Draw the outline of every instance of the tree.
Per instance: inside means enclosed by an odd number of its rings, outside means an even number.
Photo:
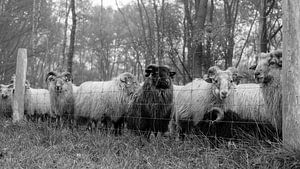
[[[72,25],[70,39],[69,51],[68,55],[67,70],[68,72],[72,73],[72,69],[74,53],[75,40],[76,26],[76,19],[75,4],[75,0],[71,0],[70,2],[70,6],[72,14]]]
[[[291,147],[295,149],[300,150],[300,111],[299,106],[300,84],[300,65],[299,67],[300,59],[300,34],[299,30],[300,22],[300,4],[298,0],[287,0],[283,2],[283,9],[285,13],[283,20],[284,35],[283,38],[283,75],[282,80],[283,92],[283,141],[287,148]]]
[[[236,24],[236,20],[238,15],[239,5],[239,0],[224,0],[224,12],[226,29],[225,37],[226,41],[225,46],[225,68],[232,66],[232,61],[234,50],[234,44],[235,44],[234,40],[234,36]]]

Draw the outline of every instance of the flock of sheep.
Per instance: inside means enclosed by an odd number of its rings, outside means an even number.
[[[185,135],[192,132],[209,136],[218,136],[228,138],[235,138],[241,130],[269,139],[276,138],[281,138],[282,119],[281,86],[282,52],[278,50],[267,53],[262,53],[253,67],[257,83],[249,84],[239,84],[241,76],[237,70],[231,67],[226,70],[222,70],[216,66],[209,68],[207,77],[202,79],[196,79],[185,85],[179,86],[172,83],[175,72],[171,71],[169,67],[152,64],[147,66],[145,70],[145,78],[143,83],[139,84],[135,76],[130,73],[123,73],[109,81],[87,81],[76,87],[72,82],[72,75],[67,72],[60,73],[54,72],[48,72],[46,79],[48,89],[37,89],[31,88],[29,83],[26,83],[25,96],[25,116],[34,120],[39,119],[51,121],[55,120],[58,127],[67,126],[73,129],[81,125],[86,125],[92,130],[97,129],[99,124],[106,129],[113,127],[114,135],[120,135],[124,126],[135,134],[142,135],[149,140],[150,134],[164,133],[168,131],[172,134],[178,133],[183,140]],[[14,79],[10,85],[0,85],[1,94],[0,113],[12,111],[11,104],[14,97]]]

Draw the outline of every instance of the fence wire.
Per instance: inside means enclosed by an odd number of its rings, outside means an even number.
[[[97,128],[101,130],[105,130],[108,132],[114,132],[112,119],[120,119],[125,118],[125,124],[121,129],[122,133],[127,132],[126,121],[128,118],[146,121],[150,121],[153,123],[159,121],[169,122],[169,127],[168,134],[177,136],[180,129],[179,123],[185,123],[189,126],[185,133],[191,136],[212,138],[216,138],[218,133],[224,133],[219,138],[226,139],[226,131],[231,138],[229,139],[240,140],[241,138],[235,135],[241,134],[245,138],[250,135],[255,136],[259,135],[258,137],[270,136],[280,139],[280,134],[277,129],[273,126],[270,121],[267,121],[251,119],[236,118],[235,114],[227,114],[227,119],[224,119],[214,124],[215,115],[207,112],[195,112],[198,113],[202,113],[203,115],[207,114],[206,119],[200,119],[196,126],[192,118],[193,114],[190,115],[189,118],[176,120],[176,107],[185,106],[184,104],[188,103],[188,106],[195,106],[192,104],[200,104],[201,101],[194,103],[188,102],[199,98],[188,98],[186,103],[176,103],[176,97],[174,97],[172,104],[168,104],[150,103],[152,107],[159,106],[173,106],[173,111],[170,118],[156,118],[155,116],[145,117],[138,116],[138,117],[127,116],[126,112],[130,106],[130,100],[122,108],[123,113],[119,113],[121,116],[110,115],[112,108],[95,109],[91,103],[97,100],[93,100],[93,96],[98,95],[102,97],[118,93],[118,91],[95,91],[91,92],[81,93],[82,94],[86,94],[90,96],[90,100],[86,99],[86,103],[92,106],[84,113],[86,113],[85,117],[89,117],[92,112],[100,113],[97,119],[87,120],[83,127],[92,124],[92,121],[98,123]],[[25,116],[47,115],[51,118],[53,112],[50,112],[50,99],[48,94],[38,94],[25,92]],[[3,97],[1,92],[0,106],[1,116],[7,117],[12,116],[11,97],[5,98]],[[260,110],[264,110],[265,105],[261,100],[261,104],[256,105],[249,103],[246,104],[249,109],[255,109],[259,111],[256,115],[259,117]],[[181,97],[180,92],[196,92],[204,89],[196,88],[194,89],[174,90],[174,93],[178,93],[177,97]],[[115,107],[120,106],[121,103],[116,102],[106,106],[111,106]],[[137,106],[149,106],[149,104],[136,103]],[[134,130],[130,130],[136,133],[145,132],[147,131]],[[239,107],[240,105],[232,104],[231,107]],[[77,104],[76,101],[76,93],[75,95],[75,102],[73,106]],[[215,107],[221,107],[223,104],[217,105]],[[234,112],[239,115],[243,112]],[[258,88],[245,88],[251,90]],[[103,100],[107,102],[108,97]],[[107,122],[109,127],[105,126]],[[14,97],[20,97],[19,95]],[[239,97],[234,99],[240,99]],[[92,104],[98,104],[97,102]],[[74,110],[76,111],[76,105]]]

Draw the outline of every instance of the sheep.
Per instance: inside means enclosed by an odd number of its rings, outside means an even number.
[[[108,124],[110,121],[114,128],[114,135],[121,135],[121,129],[127,109],[129,101],[133,94],[137,89],[139,85],[137,80],[135,76],[131,73],[125,72],[116,77],[109,81],[90,81],[82,83],[78,88],[75,100],[75,112],[74,116],[76,121],[81,118],[86,118],[92,120],[96,125],[99,120],[105,125],[106,129]]]
[[[151,64],[146,67],[145,72],[145,79],[143,85],[137,90],[129,104],[128,114],[127,119],[127,128],[132,131],[136,134],[142,134],[149,141],[151,132],[153,132],[156,137],[158,132],[165,133],[168,129],[168,125],[171,118],[171,114],[173,107],[173,90],[172,79],[176,73],[170,70],[169,66],[159,66],[155,64]]]
[[[5,84],[0,84],[0,91],[1,95],[0,102],[0,113],[4,115],[4,117],[11,118],[12,116],[12,112],[11,97],[13,86],[13,84],[3,85]]]
[[[73,121],[74,107],[74,101],[73,82],[72,84],[73,78],[71,74],[72,73],[66,72],[59,73],[52,71],[48,73],[46,77],[46,81],[48,85],[48,89],[50,93],[50,96],[51,110],[57,121],[57,126],[58,126],[62,127],[65,120],[69,123],[69,127],[71,127],[72,119]]]
[[[199,123],[197,129],[199,130],[198,133],[202,133],[210,139],[211,143],[216,144],[216,138],[218,139],[220,138],[226,140],[233,140],[242,139],[250,136],[262,139],[268,138],[273,141],[277,141],[273,134],[277,131],[272,126],[272,124],[268,122],[264,123],[256,123],[255,120],[241,118],[239,113],[231,110],[225,110],[221,108],[217,107],[213,107],[211,110],[204,114],[203,120]],[[218,114],[223,114],[224,116],[222,120],[215,122],[211,122],[217,118]]]
[[[269,117],[269,116],[266,111],[265,105],[265,101],[263,97],[263,93],[262,92],[260,84],[250,83],[248,84],[240,84],[236,86],[235,87],[232,91],[230,96],[226,99],[223,105],[225,111],[227,110],[231,110],[238,113],[241,119],[250,119],[258,121],[268,121]]]
[[[220,70],[218,66],[214,66],[208,69],[208,75],[209,78],[205,80],[201,79],[196,79],[189,83],[184,86],[180,92],[178,92],[178,96],[174,103],[175,105],[174,112],[175,110],[175,119],[178,131],[182,140],[184,137],[184,133],[189,132],[190,128],[196,127],[199,122],[203,119],[204,114],[212,108],[217,106],[221,107],[225,99],[226,101],[227,96],[231,94],[231,90],[236,86],[236,82],[232,80],[236,72],[233,73],[233,69],[230,68],[224,71]],[[215,121],[219,121],[223,118],[223,114],[219,114]]]
[[[171,116],[171,120],[169,124],[169,133],[172,134],[176,131],[173,130],[176,128],[175,117],[175,112],[173,109]],[[176,99],[178,94],[182,89],[184,86],[185,85],[173,85],[173,101],[174,103]]]
[[[50,94],[48,90],[46,89],[39,89],[31,88],[29,82],[27,81],[25,85],[25,93],[24,108],[25,112],[24,113],[29,117],[33,117],[35,121],[41,119],[42,121],[46,119],[47,118],[52,116],[51,111],[50,98]]]
[[[255,73],[254,71],[256,82],[260,84],[262,94],[265,104],[266,113],[268,116],[268,120],[276,129],[280,138],[282,133],[282,91],[281,79],[282,61],[282,50],[275,50],[269,53],[262,53],[258,59],[256,64],[250,67],[250,69],[255,69]]]

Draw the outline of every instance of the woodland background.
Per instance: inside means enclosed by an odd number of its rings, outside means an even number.
[[[45,76],[49,71],[56,70],[60,71],[65,70],[71,71],[74,77],[74,84],[79,84],[88,80],[108,80],[125,71],[133,73],[142,81],[144,66],[151,63],[164,64],[168,65],[178,73],[175,79],[175,84],[184,84],[195,78],[203,76],[211,65],[218,65],[224,68],[231,66],[237,67],[245,78],[244,83],[253,81],[251,73],[248,68],[254,61],[256,55],[261,52],[267,52],[273,49],[282,48],[282,9],[280,0],[135,0],[124,6],[119,6],[119,1],[115,1],[117,9],[92,4],[91,0],[0,0],[0,83],[7,83],[15,72],[17,52],[18,48],[28,48],[28,59],[27,78],[33,87],[45,87]]]

